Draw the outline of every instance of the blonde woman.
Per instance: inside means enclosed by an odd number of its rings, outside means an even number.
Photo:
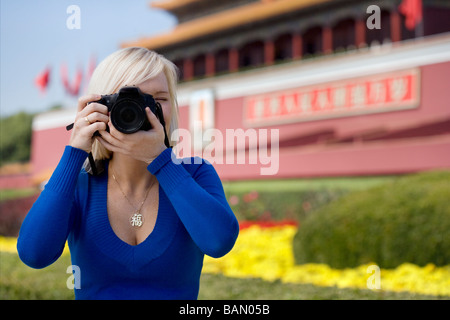
[[[172,162],[172,150],[164,144],[164,127],[149,107],[144,110],[152,128],[130,134],[122,133],[113,126],[107,106],[97,102],[103,95],[116,93],[125,86],[136,86],[144,94],[150,95],[160,104],[169,136],[177,129],[176,70],[174,64],[155,52],[142,48],[126,48],[113,53],[98,65],[91,79],[87,95],[80,98],[70,142],[51,178],[22,224],[17,246],[21,260],[32,268],[43,268],[58,260],[68,239],[73,265],[78,266],[80,283],[74,289],[76,299],[197,299],[204,254],[218,258],[229,252],[235,243],[239,230],[237,221],[225,198],[221,182],[212,165],[204,161],[200,164],[195,161]],[[90,151],[98,167],[94,176],[89,168],[86,159]]]

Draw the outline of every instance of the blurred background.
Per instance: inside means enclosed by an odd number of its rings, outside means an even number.
[[[71,135],[64,128],[74,120],[77,99],[86,89],[91,74],[100,61],[119,48],[138,46],[157,51],[175,63],[180,73],[178,96],[180,127],[193,131],[200,120],[204,131],[213,127],[225,134],[226,129],[279,130],[279,141],[270,141],[269,146],[277,146],[277,171],[272,175],[261,175],[262,162],[250,163],[251,142],[244,139],[242,144],[226,141],[216,153],[245,153],[245,164],[215,163],[215,167],[223,182],[226,195],[241,224],[241,240],[225,262],[205,260],[204,287],[215,288],[200,297],[208,297],[222,287],[231,294],[217,298],[257,298],[260,290],[278,293],[264,298],[400,298],[449,297],[450,279],[450,107],[450,2],[445,0],[218,0],[52,1],[1,0],[0,234],[3,238],[0,298],[50,298],[33,292],[33,280],[22,280],[13,276],[22,266],[5,252],[17,235],[24,217],[57,164]],[[347,274],[332,283],[330,272],[325,271],[320,281],[314,282],[308,271],[295,267],[321,264],[338,269],[364,266],[369,263],[394,270],[408,263],[415,267],[405,270],[416,282],[402,287],[400,281],[383,279],[385,293],[367,291],[365,268],[354,283]],[[259,237],[267,242],[260,256],[250,261],[247,257],[260,249],[251,240]],[[248,292],[248,283],[235,283],[236,278],[265,279],[253,284],[260,289]],[[254,227],[261,232],[258,237],[245,237],[245,231]],[[358,287],[361,291],[354,295],[341,288]],[[212,142],[193,136],[201,142],[194,145],[206,147]],[[281,255],[265,257],[268,246]],[[426,275],[427,271],[438,280],[434,285]],[[389,295],[394,291],[406,292],[405,296]],[[333,289],[316,291],[320,285]],[[62,298],[71,292],[64,287]],[[202,147],[194,152],[202,156]],[[417,285],[420,276],[425,284]]]

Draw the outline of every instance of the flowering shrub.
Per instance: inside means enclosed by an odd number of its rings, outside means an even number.
[[[258,191],[254,190],[243,192],[227,192],[227,199],[234,213],[236,214],[239,221],[278,220],[289,219],[298,221],[302,221],[310,212],[336,199],[349,192],[347,190],[334,188],[323,188],[316,190],[279,190],[274,188],[273,190]]]
[[[287,270],[294,265],[292,250],[292,239],[296,231],[296,227],[292,226],[277,226],[266,228],[255,225],[242,230],[232,251],[222,258],[216,259],[205,257],[203,271],[209,273],[221,273],[226,276],[235,277],[259,277],[268,280],[274,280],[282,277]]]
[[[6,236],[10,236],[14,237],[18,235],[22,222],[28,212],[39,195],[35,194],[34,195],[12,199],[7,200],[0,202],[0,235]]]
[[[0,252],[16,253],[17,252],[16,247],[17,239],[12,237],[4,237],[0,236]]]
[[[295,265],[292,249],[292,240],[297,231],[296,227],[292,225],[276,226],[267,227],[255,225],[242,230],[241,231],[235,246],[231,252],[222,258],[216,259],[205,256],[203,272],[208,273],[220,273],[226,276],[235,277],[257,277],[271,281],[278,279],[286,283],[308,283],[321,286],[336,286],[340,288],[350,287],[367,288],[368,281],[372,274],[368,268],[376,263],[370,263],[353,268],[339,269],[334,269],[325,264],[310,263],[301,265]],[[394,291],[407,291],[425,294],[450,296],[450,266],[437,267],[432,264],[421,267],[408,263],[404,263],[394,269],[381,269],[380,276],[381,290]]]

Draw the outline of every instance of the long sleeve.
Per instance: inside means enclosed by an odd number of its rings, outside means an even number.
[[[62,252],[73,222],[75,209],[74,202],[74,196],[77,179],[84,161],[88,155],[85,151],[68,146],[66,146],[62,157],[58,165],[44,189],[28,213],[21,227],[17,244],[17,249],[21,260],[30,267],[37,268],[42,268],[48,266],[58,259]]]
[[[213,257],[221,257],[232,249],[239,233],[239,226],[236,218],[226,200],[220,179],[212,165],[202,160],[202,163],[194,166],[195,170],[191,173],[186,170],[182,164],[171,160],[176,158],[171,149],[166,149],[148,166],[148,170],[157,177],[158,181],[171,202],[180,219],[193,240],[203,253]]]

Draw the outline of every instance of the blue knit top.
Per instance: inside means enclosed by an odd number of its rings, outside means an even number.
[[[159,183],[159,207],[154,229],[143,242],[135,246],[126,243],[116,236],[109,222],[107,208],[108,161],[105,165],[105,172],[98,176],[89,175],[82,167],[87,155],[85,151],[67,146],[61,159],[51,178],[27,215],[20,230],[17,247],[21,260],[30,267],[41,268],[48,266],[59,258],[68,239],[72,264],[77,266],[80,288],[75,287],[75,299],[197,299],[204,254],[214,257],[223,256],[232,249],[239,232],[238,223],[226,200],[221,182],[212,165],[198,158],[189,158],[191,163],[172,161],[173,154],[171,149],[166,149],[148,166],[148,170],[155,175]]]

